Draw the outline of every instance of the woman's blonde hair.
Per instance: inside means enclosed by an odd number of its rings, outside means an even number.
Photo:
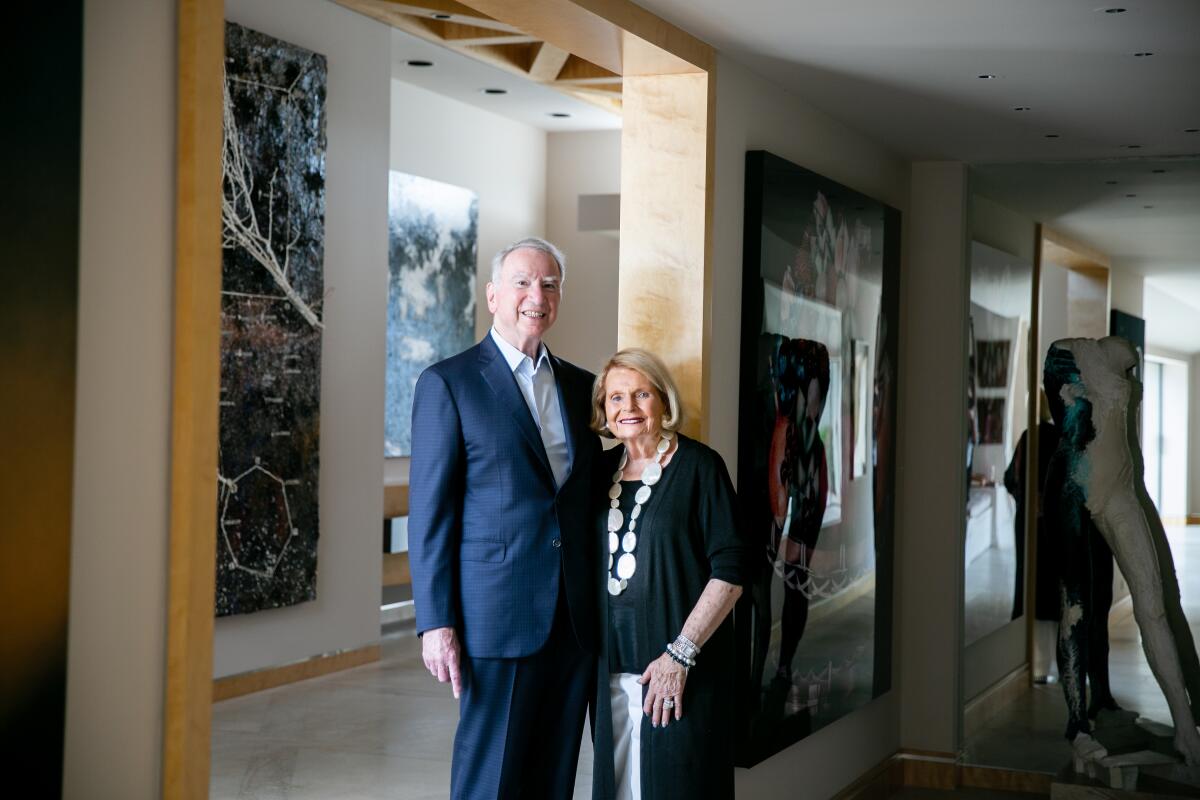
[[[602,436],[613,438],[612,434],[607,428],[607,419],[605,411],[605,381],[610,370],[621,368],[637,371],[647,378],[665,406],[666,412],[661,422],[664,431],[675,431],[683,424],[684,416],[677,386],[668,369],[659,358],[646,350],[638,348],[628,348],[619,351],[609,358],[593,382],[591,428]]]

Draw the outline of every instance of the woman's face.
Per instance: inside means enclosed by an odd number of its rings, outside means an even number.
[[[658,392],[644,375],[636,370],[618,367],[610,370],[605,377],[605,410],[608,429],[617,440],[627,440],[642,436],[655,437],[660,435],[665,406]]]

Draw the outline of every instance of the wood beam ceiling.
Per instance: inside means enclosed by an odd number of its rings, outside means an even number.
[[[555,89],[567,95],[620,115],[622,104],[622,76],[453,0],[336,0],[339,4],[410,34],[523,78]]]

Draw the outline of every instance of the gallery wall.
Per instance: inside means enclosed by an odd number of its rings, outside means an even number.
[[[226,0],[226,19],[328,57],[326,188],[323,330],[321,361],[320,534],[318,545],[316,600],[293,606],[216,619],[213,676],[221,677],[375,643],[379,638],[379,585],[363,577],[381,575],[380,521],[383,498],[382,468],[386,290],[386,244],[390,51],[390,28],[325,0]]]
[[[390,81],[391,109],[389,123],[389,169],[469,189],[478,195],[478,258],[475,339],[481,338],[491,325],[485,294],[493,254],[513,241],[531,235],[544,235],[546,224],[546,132],[394,78]],[[385,480],[407,482],[408,459],[385,459]]]
[[[1190,400],[1188,449],[1189,459],[1188,463],[1189,479],[1187,511],[1189,518],[1198,518],[1193,524],[1200,520],[1200,352],[1190,358],[1189,367],[1190,385],[1189,396]]]
[[[616,231],[579,231],[579,195],[617,195],[620,190],[621,131],[596,131],[591,132],[556,132],[548,135],[546,161],[546,236],[563,250],[568,260],[568,279],[564,287],[562,311],[547,340],[554,352],[587,369],[597,371],[617,347],[618,261],[619,239]]]
[[[962,699],[969,701],[1026,662],[1026,644],[1025,617],[1021,616],[964,649]],[[970,238],[1014,256],[1020,263],[1033,265],[1036,246],[1034,220],[979,194],[972,194],[970,209]],[[1028,424],[1023,417],[1020,427],[1022,431]],[[1034,381],[1034,386],[1040,386],[1040,375]]]
[[[149,798],[160,794],[166,613],[172,316],[176,31],[174,5],[156,0],[85,0],[79,264],[79,300],[66,731],[63,798]]]
[[[709,399],[708,409],[709,443],[721,453],[732,475],[737,475],[738,401],[745,160],[746,150],[764,149],[905,211],[908,204],[908,163],[815,109],[797,97],[724,56],[718,54],[711,305],[711,357],[708,365]],[[748,770],[737,770],[738,797],[775,797],[802,775],[806,794],[816,797],[831,796],[895,751],[898,745],[898,692],[893,691]]]

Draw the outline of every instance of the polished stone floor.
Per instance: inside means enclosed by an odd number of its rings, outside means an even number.
[[[1016,564],[1015,549],[993,546],[988,548],[967,565],[964,580],[964,644],[969,645],[1008,624],[1012,619],[1015,590]]]
[[[444,798],[447,793],[450,749],[458,710],[448,688],[435,682],[423,668],[410,622],[390,627],[383,638],[384,659],[371,665],[215,704],[213,713],[211,797],[233,800],[353,800]],[[970,763],[1055,773],[1066,763],[1070,751],[1062,735],[1066,716],[1059,686],[1039,686],[1002,711],[965,744],[965,758]],[[1169,722],[1166,706],[1146,664],[1129,605],[1116,607],[1111,623],[1111,674],[1117,701],[1153,719]],[[1169,531],[1186,612],[1200,638],[1200,526]],[[575,798],[590,797],[591,748],[584,735]],[[924,793],[909,789],[901,796],[914,799],[954,796],[1000,799],[1002,793]]]
[[[416,800],[448,797],[451,744],[457,719],[457,705],[447,685],[437,683],[422,666],[411,620],[385,631],[382,661],[327,676],[218,703],[213,708],[211,798],[225,800]],[[584,735],[575,798],[591,798],[591,743]]]
[[[1057,685],[1038,685],[1001,711],[965,743],[964,758],[966,763],[1052,773],[1057,773],[1069,760],[1071,751],[1063,735],[1066,724],[1066,710],[1061,687]],[[1121,706],[1157,722],[1171,723],[1168,707],[1146,661],[1130,603],[1126,601],[1115,606],[1110,617],[1110,678],[1114,695]],[[1167,532],[1180,584],[1182,604],[1195,638],[1200,642],[1200,526],[1169,528]]]

